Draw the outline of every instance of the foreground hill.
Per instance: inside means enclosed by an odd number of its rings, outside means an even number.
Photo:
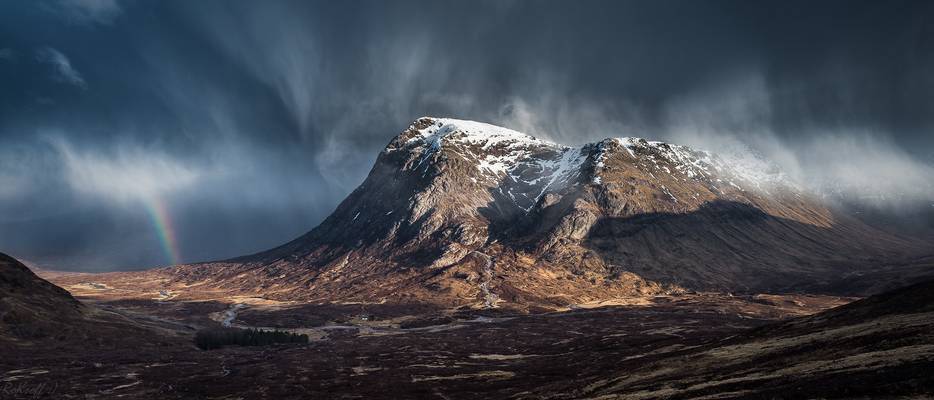
[[[931,244],[880,231],[833,211],[783,177],[776,168],[757,158],[726,159],[687,147],[635,138],[618,138],[572,147],[548,142],[511,130],[477,122],[438,118],[421,118],[392,140],[379,155],[367,179],[343,201],[323,223],[298,239],[272,250],[221,262],[186,265],[121,277],[157,283],[173,290],[218,291],[283,300],[419,303],[486,308],[502,306],[552,308],[604,299],[689,291],[752,292],[808,292],[861,295],[908,283],[934,271],[931,260],[919,258],[934,253]]]
[[[934,280],[868,298],[812,316],[764,326],[700,349],[677,351],[652,359],[642,358],[639,363],[621,363],[615,377],[593,383],[583,389],[579,385],[566,395],[571,398],[597,397],[604,399],[770,398],[872,398],[934,394],[934,322]]]
[[[91,346],[112,346],[116,345],[134,347],[158,346],[176,340],[175,327],[160,322],[147,319],[141,320],[81,303],[67,291],[39,277],[15,258],[0,252],[0,347],[8,362],[15,362],[19,359],[29,359],[29,355],[19,351],[33,352],[50,351],[57,348],[87,348]],[[171,334],[156,338],[159,331]]]
[[[83,318],[83,306],[65,290],[38,277],[24,265],[12,257],[0,252],[0,338],[7,340],[17,340],[43,338],[68,334],[68,326]]]

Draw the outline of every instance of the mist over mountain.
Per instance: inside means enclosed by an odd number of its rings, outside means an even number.
[[[930,23],[934,11],[930,2],[785,2],[773,5],[729,0],[708,4],[676,2],[529,2],[519,1],[354,3],[169,1],[163,2],[50,0],[5,4],[0,15],[0,207],[0,239],[6,252],[48,267],[82,270],[144,267],[232,257],[269,248],[296,237],[323,220],[366,176],[377,154],[402,128],[421,115],[440,115],[492,123],[560,143],[577,146],[610,137],[638,137],[686,145],[724,155],[757,153],[779,165],[789,177],[832,194],[835,200],[897,224],[929,220],[915,215],[930,215],[934,114],[934,31]]]
[[[221,261],[180,265],[141,272],[138,279],[196,292],[224,292],[284,301],[436,305],[440,307],[522,310],[556,310],[576,304],[620,298],[704,291],[747,293],[812,293],[861,296],[916,282],[929,275],[930,242],[923,237],[874,227],[826,203],[819,195],[789,178],[779,167],[753,154],[724,156],[675,144],[630,137],[609,138],[579,146],[562,145],[495,125],[449,118],[425,117],[415,120],[381,151],[366,179],[321,223],[297,239],[265,251]]]
[[[431,398],[446,399],[582,399],[934,398],[934,51],[934,1],[794,0],[772,2],[741,0],[31,0],[0,2],[0,398],[190,399]]]

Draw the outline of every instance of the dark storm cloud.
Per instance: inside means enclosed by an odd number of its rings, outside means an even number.
[[[150,212],[159,203],[168,210],[183,262],[233,256],[279,244],[310,229],[362,180],[378,152],[395,134],[421,115],[442,115],[497,123],[565,143],[579,143],[611,136],[637,136],[673,140],[716,151],[753,148],[775,160],[796,177],[846,187],[869,187],[929,199],[934,147],[934,6],[924,2],[852,2],[649,1],[333,2],[282,1],[268,2],[64,0],[3,4],[0,25],[0,247],[16,255],[59,267],[90,269],[151,266],[169,262]]]
[[[121,0],[51,0],[39,5],[69,23],[85,25],[100,24],[106,25],[110,24],[122,13]]]
[[[81,75],[71,64],[70,60],[62,53],[55,49],[46,47],[37,50],[36,57],[38,61],[50,65],[54,72],[51,77],[55,80],[64,83],[70,84],[86,90],[86,83]]]

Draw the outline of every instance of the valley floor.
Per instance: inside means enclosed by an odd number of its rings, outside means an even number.
[[[153,337],[130,338],[113,346],[93,347],[65,343],[49,346],[20,345],[4,351],[0,366],[0,398],[249,398],[436,398],[440,399],[586,397],[585,388],[631,369],[700,349],[777,320],[809,314],[845,303],[853,299],[813,296],[736,296],[707,294],[673,297],[652,297],[571,307],[568,311],[529,315],[490,309],[437,310],[430,307],[383,304],[286,304],[255,298],[180,299],[177,293],[129,294],[91,281],[64,286],[96,309],[158,333]],[[197,329],[225,324],[243,327],[277,327],[308,334],[312,341],[306,345],[278,345],[262,347],[230,347],[209,351],[198,350],[190,339]]]

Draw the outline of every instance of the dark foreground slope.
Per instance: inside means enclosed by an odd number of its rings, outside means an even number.
[[[628,399],[749,398],[885,398],[899,396],[934,395],[934,281],[928,281],[865,299],[812,316],[760,327],[713,345],[671,353],[663,357],[620,361],[613,376],[588,384],[565,389],[564,398],[592,397]],[[541,394],[553,394],[555,387],[544,390]]]
[[[38,277],[24,265],[12,257],[0,252],[0,340],[29,340],[68,335],[70,327],[83,318],[83,306],[65,290]]]
[[[14,363],[28,360],[31,353],[55,352],[59,349],[73,349],[112,348],[116,346],[126,348],[165,344],[178,339],[175,327],[166,328],[162,324],[144,319],[136,319],[81,303],[67,291],[37,276],[29,269],[13,257],[0,253],[0,350],[5,362]]]

